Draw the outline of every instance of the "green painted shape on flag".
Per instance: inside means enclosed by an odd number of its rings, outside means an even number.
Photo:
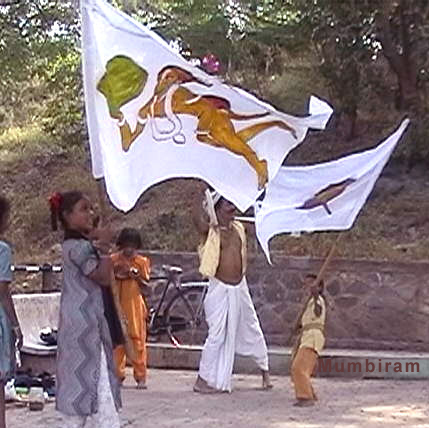
[[[121,54],[110,59],[106,65],[106,71],[97,85],[97,89],[106,97],[111,117],[116,117],[119,111],[122,106],[140,95],[143,90],[147,80],[148,74],[144,69],[137,64],[130,58]]]

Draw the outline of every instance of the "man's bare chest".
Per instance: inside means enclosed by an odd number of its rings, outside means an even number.
[[[240,250],[242,245],[241,239],[237,231],[233,228],[229,228],[227,229],[221,229],[220,232],[220,239],[221,249],[224,250],[229,250],[233,249]]]

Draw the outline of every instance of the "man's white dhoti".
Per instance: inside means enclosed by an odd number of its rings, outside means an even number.
[[[231,392],[231,381],[235,354],[251,357],[262,370],[268,371],[268,354],[266,344],[249,291],[245,276],[239,284],[234,286],[226,284],[215,278],[210,278],[208,291],[204,304],[206,320],[209,328],[208,336],[202,351],[199,371],[199,375],[211,387],[224,391]]]

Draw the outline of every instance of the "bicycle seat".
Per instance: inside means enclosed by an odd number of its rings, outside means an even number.
[[[180,274],[184,271],[183,270],[181,267],[177,266],[163,265],[162,268],[164,270],[170,272],[168,273],[176,274]]]

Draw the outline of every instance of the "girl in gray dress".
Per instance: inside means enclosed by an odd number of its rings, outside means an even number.
[[[96,428],[120,428],[118,410],[121,404],[119,383],[115,373],[113,357],[113,343],[121,341],[116,332],[118,319],[112,321],[112,317],[106,314],[112,302],[110,286],[113,271],[111,261],[107,254],[112,234],[108,228],[95,228],[92,207],[88,198],[79,191],[56,193],[50,198],[51,214],[54,230],[56,226],[56,219],[60,221],[65,233],[63,247],[63,276],[58,337],[56,408],[65,416],[61,427],[80,428],[87,427],[90,420]]]
[[[5,403],[4,388],[6,381],[13,377],[15,369],[15,346],[17,342],[19,349],[22,345],[22,335],[13,304],[9,289],[9,285],[12,280],[11,259],[11,250],[8,244],[4,241],[0,239],[0,428],[5,428],[6,424],[5,419]],[[8,200],[0,195],[0,237],[6,229],[9,217],[10,207]]]

